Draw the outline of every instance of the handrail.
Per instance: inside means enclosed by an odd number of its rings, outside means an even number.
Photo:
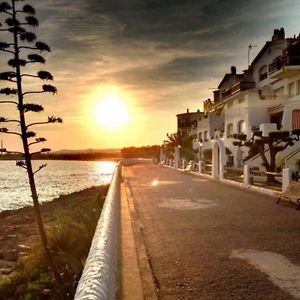
[[[291,153],[287,156],[285,158],[285,164],[287,164],[287,160],[288,161],[293,157],[300,152],[300,149],[296,149],[295,151]]]
[[[112,181],[110,185],[97,227],[94,236],[87,260],[81,277],[77,287],[74,299],[77,300],[87,299],[92,300],[114,300],[116,292],[116,258],[118,233],[120,196],[120,175],[119,177],[120,164],[115,169]]]

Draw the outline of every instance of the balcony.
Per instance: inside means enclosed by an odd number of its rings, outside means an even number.
[[[222,96],[223,100],[232,96],[242,91],[245,91],[249,89],[255,88],[255,82],[249,81],[242,81],[234,85],[230,88],[224,91],[222,91]]]
[[[292,54],[282,57],[280,56],[275,59],[269,66],[269,71],[268,69],[269,77],[272,79],[281,79],[291,77],[295,75],[300,74],[300,55],[290,55]]]

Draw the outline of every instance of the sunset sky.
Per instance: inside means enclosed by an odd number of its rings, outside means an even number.
[[[252,58],[272,35],[274,28],[284,27],[288,37],[300,33],[300,0],[254,0],[250,1],[224,0],[50,0],[42,1],[25,1],[35,6],[40,25],[36,32],[39,39],[49,44],[53,51],[45,56],[47,60],[47,66],[36,66],[37,69],[45,69],[53,73],[58,91],[56,96],[48,95],[34,98],[44,105],[46,111],[37,118],[50,115],[60,116],[65,120],[63,125],[50,125],[38,128],[39,136],[45,136],[48,140],[47,147],[54,149],[117,148],[124,146],[161,144],[167,133],[176,131],[176,114],[183,112],[188,108],[192,111],[202,108],[202,101],[211,96],[212,90],[229,70],[231,65],[236,65],[239,73],[247,67],[247,50],[250,43],[259,46],[252,51]],[[14,138],[0,135],[7,148],[19,148]],[[4,61],[9,57],[1,53],[1,71],[8,71]],[[0,116],[8,116],[10,111],[2,105]],[[34,88],[33,84],[28,81],[27,86]],[[4,40],[5,33],[0,33]],[[6,86],[1,81],[1,87]]]

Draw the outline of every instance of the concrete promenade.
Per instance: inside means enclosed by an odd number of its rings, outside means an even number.
[[[123,168],[124,183],[122,195],[122,206],[123,232],[130,251],[124,254],[123,260],[126,264],[126,273],[131,276],[122,275],[128,280],[123,285],[127,286],[123,299],[130,299],[130,293],[138,292],[135,299],[178,299],[231,300],[237,299],[262,300],[285,300],[300,299],[300,213],[290,206],[276,205],[274,198],[254,192],[241,189],[204,178],[183,174],[171,169],[149,164],[130,166]],[[131,219],[132,231],[128,233],[129,218]],[[124,240],[120,247],[126,247]],[[134,238],[128,238],[128,234]]]

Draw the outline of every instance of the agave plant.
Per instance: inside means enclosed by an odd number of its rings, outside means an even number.
[[[24,85],[22,80],[26,77],[49,81],[53,80],[52,74],[46,71],[40,71],[36,74],[28,74],[24,72],[24,68],[29,64],[45,64],[46,60],[40,53],[51,52],[50,46],[40,41],[36,41],[37,37],[35,33],[29,28],[36,28],[39,24],[38,20],[35,16],[35,9],[29,4],[21,5],[25,2],[21,0],[11,0],[9,1],[0,3],[0,14],[6,18],[0,25],[0,31],[7,34],[12,42],[0,42],[0,51],[5,52],[8,56],[8,64],[10,70],[0,73],[0,80],[9,82],[10,86],[0,89],[0,96],[8,96],[10,99],[0,99],[0,104],[11,105],[15,106],[19,116],[16,120],[5,117],[0,117],[0,132],[4,134],[11,134],[16,136],[21,139],[23,146],[23,151],[9,151],[6,149],[0,149],[0,153],[18,153],[23,158],[16,162],[16,166],[26,169],[30,186],[32,198],[41,239],[46,256],[55,278],[58,283],[62,284],[62,278],[55,265],[50,251],[40,209],[39,201],[35,181],[35,174],[44,168],[47,164],[43,164],[35,170],[32,165],[32,156],[38,153],[49,152],[49,148],[43,148],[38,151],[34,151],[30,148],[47,140],[43,137],[37,137],[37,133],[31,129],[37,125],[42,125],[52,123],[62,123],[62,119],[58,117],[50,116],[42,122],[27,123],[26,118],[27,114],[32,113],[38,113],[44,110],[42,106],[38,104],[28,103],[26,99],[28,95],[39,93],[50,93],[54,94],[58,91],[55,86],[48,84],[42,85],[40,90],[32,91],[28,91]],[[18,130],[11,130],[8,125],[15,124]],[[25,56],[24,52],[33,52]]]

